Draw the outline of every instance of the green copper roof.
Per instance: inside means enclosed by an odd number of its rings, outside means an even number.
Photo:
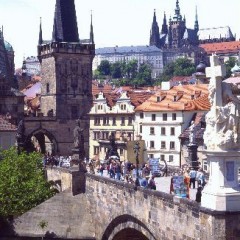
[[[9,42],[5,41],[4,40],[5,47],[7,51],[14,51],[12,46]]]

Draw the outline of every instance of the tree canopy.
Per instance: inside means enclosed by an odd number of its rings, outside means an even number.
[[[15,149],[11,148],[12,149],[1,151],[0,154],[0,211],[0,216],[5,217],[13,216],[17,216],[29,210],[34,207],[43,202],[54,195],[56,191],[52,188],[50,183],[46,181],[44,174],[42,159],[41,154],[35,152],[28,154],[24,152],[18,155]]]
[[[226,77],[224,78],[229,78],[230,77],[232,73],[231,70],[235,65],[237,61],[237,59],[233,57],[230,57],[228,61],[225,62],[226,68]]]
[[[191,61],[190,59],[186,58],[178,58],[178,59],[165,65],[163,69],[163,73],[159,76],[157,81],[156,81],[158,84],[164,81],[168,81],[174,76],[191,76],[196,70],[195,66]]]

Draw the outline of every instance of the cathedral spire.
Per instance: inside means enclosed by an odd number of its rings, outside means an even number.
[[[156,18],[156,11],[154,8],[154,14],[153,18],[152,27],[150,33],[150,46],[155,46],[160,48],[160,37],[159,28]]]
[[[195,29],[197,33],[199,29],[198,18],[197,7],[196,5],[196,9],[195,20],[194,29]]]
[[[167,24],[166,15],[164,11],[164,17],[162,27],[161,33],[163,34],[167,34],[168,32],[168,28]]]
[[[92,17],[92,10],[91,12],[91,18],[90,31],[90,43],[93,44],[94,44],[94,35],[93,30]]]
[[[52,39],[53,41],[72,42],[79,42],[78,30],[76,13],[74,0],[56,0],[55,11],[54,19],[53,34]]]
[[[39,32],[39,36],[38,45],[41,45],[43,43],[42,32],[42,20],[40,16],[40,23]]]

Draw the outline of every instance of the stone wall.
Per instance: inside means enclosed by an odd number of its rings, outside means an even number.
[[[169,194],[164,193],[141,188],[136,189],[133,185],[116,181],[109,179],[87,174],[86,183],[86,193],[91,207],[91,211],[94,221],[96,239],[100,239],[104,240],[111,239],[120,231],[129,227],[136,229],[143,233],[149,240],[181,240],[185,239],[194,240],[198,239],[205,240],[240,239],[240,229],[239,225],[240,219],[240,213],[218,212],[202,208],[197,202],[186,199],[180,199]]]
[[[66,236],[76,239],[86,239],[107,240],[120,239],[129,240],[133,238],[122,238],[120,234],[133,229],[143,234],[148,240],[209,240],[240,239],[240,212],[221,212],[213,211],[201,207],[197,202],[186,199],[181,199],[169,194],[139,187],[137,188],[133,185],[103,177],[80,172],[72,169],[48,168],[47,179],[57,181],[61,180],[64,191],[36,207],[15,220],[14,225],[15,232],[20,236],[38,237],[41,236],[41,230],[38,223],[43,220],[49,222],[46,231],[53,233],[58,237],[65,239]],[[77,194],[80,188],[83,193],[85,189],[85,194]],[[129,235],[125,233],[124,236]]]

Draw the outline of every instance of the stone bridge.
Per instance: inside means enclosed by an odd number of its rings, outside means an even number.
[[[108,240],[187,240],[209,240],[240,239],[240,212],[221,212],[213,211],[201,207],[197,202],[186,199],[180,199],[172,195],[161,192],[141,188],[122,182],[103,177],[66,169],[52,168],[47,170],[48,179],[62,183],[60,186],[62,192],[21,216],[14,223],[14,230],[16,235],[34,238],[43,234],[42,229],[39,228],[39,222],[43,220],[49,224],[43,232],[62,239],[85,239]]]

